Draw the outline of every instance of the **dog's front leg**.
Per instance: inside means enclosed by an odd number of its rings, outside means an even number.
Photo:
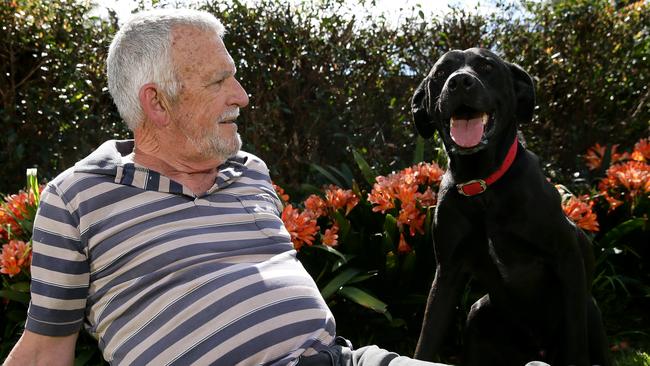
[[[436,259],[436,271],[427,301],[420,335],[414,357],[418,359],[432,361],[439,351],[445,336],[454,317],[454,308],[467,281],[467,253],[471,251],[472,244],[480,240],[480,234],[473,230],[470,221],[459,210],[455,202],[443,194],[440,198],[434,219],[433,231],[434,247]]]
[[[566,344],[566,348],[562,355],[562,365],[573,365],[577,366],[590,365],[589,358],[589,351],[587,329],[587,311],[586,306],[588,297],[588,293],[584,268],[584,262],[575,238],[568,240],[561,241],[564,250],[559,253],[558,274],[562,281],[562,293],[564,300],[564,317]]]
[[[433,283],[428,297],[420,335],[415,352],[414,358],[423,360],[432,361],[439,351],[441,344],[453,318],[453,309],[465,282],[465,277],[461,272],[461,265],[443,265],[438,262]]]

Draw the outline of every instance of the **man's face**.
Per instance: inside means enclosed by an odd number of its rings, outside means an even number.
[[[172,59],[176,68],[176,75],[182,86],[177,99],[172,105],[171,112],[173,127],[177,128],[182,136],[183,141],[179,141],[179,147],[185,148],[185,153],[204,160],[209,159],[224,160],[238,152],[241,147],[241,139],[237,131],[235,120],[240,109],[248,104],[248,97],[246,92],[235,78],[235,65],[218,34],[191,27],[180,27],[173,30],[172,49]]]

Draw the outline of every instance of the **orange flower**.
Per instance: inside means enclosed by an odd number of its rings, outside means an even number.
[[[416,178],[419,184],[430,185],[435,184],[439,184],[442,176],[445,172],[435,163],[420,163],[411,167],[415,172]]]
[[[350,190],[344,190],[334,185],[330,185],[326,190],[326,200],[328,205],[335,210],[346,207],[345,215],[349,214],[352,209],[359,203],[359,198]]]
[[[331,247],[338,245],[338,234],[339,228],[337,224],[333,224],[331,228],[326,230],[322,238],[322,243],[328,246],[333,246]]]
[[[432,187],[427,187],[427,189],[422,193],[416,193],[416,197],[415,197],[422,207],[431,207],[436,205],[437,201],[436,193],[430,188]]]
[[[306,209],[305,211],[310,213],[314,219],[324,216],[327,212],[327,203],[320,197],[318,195],[312,194],[305,200],[304,204]]]
[[[566,215],[580,227],[585,230],[595,232],[599,231],[599,224],[597,220],[597,215],[592,211],[593,201],[583,202],[588,198],[584,195],[581,199],[572,196],[561,204]]]
[[[631,156],[632,160],[644,162],[650,162],[650,144],[648,138],[642,139],[637,142],[634,147],[634,150]]]
[[[298,250],[305,244],[312,246],[315,238],[315,234],[320,230],[315,219],[307,212],[301,212],[290,204],[283,209],[281,217],[289,234],[290,232],[291,240],[295,249]]]
[[[18,222],[27,218],[29,211],[28,206],[35,206],[34,196],[26,192],[21,191],[17,194],[10,195],[5,197],[5,203],[0,205],[0,237],[7,241],[9,238],[9,232],[11,232],[11,236],[15,237],[23,233]],[[43,187],[41,187],[42,192]]]
[[[422,212],[417,206],[415,200],[402,205],[402,208],[397,219],[398,226],[403,227],[403,225],[409,225],[409,231],[411,236],[414,236],[416,232],[423,234],[424,232],[424,223],[426,216]]]
[[[613,211],[614,210],[623,204],[624,202],[615,198],[611,196],[606,192],[604,192],[603,195],[604,199],[605,198],[609,205],[609,211]]]
[[[639,161],[632,160],[625,163],[611,166],[607,171],[607,176],[600,181],[599,188],[602,193],[610,204],[610,211],[619,205],[618,201],[626,201],[633,204],[636,198],[647,197],[650,192],[650,164]]]
[[[595,170],[601,167],[602,163],[602,159],[605,157],[607,150],[607,146],[602,146],[597,143],[595,145],[588,149],[586,154],[584,156],[587,165],[590,170]],[[610,161],[612,164],[626,159],[630,156],[626,153],[621,154],[617,153],[618,144],[613,144],[610,150]]]
[[[418,186],[414,184],[410,184],[405,182],[401,182],[396,188],[396,196],[401,202],[403,208],[407,204],[414,202],[416,198],[416,194],[418,190]]]
[[[289,195],[285,193],[284,189],[283,189],[279,186],[273,183],[273,186],[277,194],[283,203],[285,204],[289,202]]]
[[[400,238],[398,247],[397,251],[401,254],[405,254],[411,252],[412,250],[411,246],[407,243],[403,233],[400,233]]]
[[[395,178],[394,180],[392,176],[386,177],[380,176],[376,177],[376,181],[370,194],[368,194],[368,201],[376,206],[371,209],[375,212],[380,212],[384,213],[389,210],[395,207],[395,201],[394,203],[395,195],[393,186]]]
[[[0,256],[0,273],[8,274],[11,277],[21,272],[21,268],[29,268],[31,261],[31,247],[21,240],[10,240],[8,244],[4,244]]]

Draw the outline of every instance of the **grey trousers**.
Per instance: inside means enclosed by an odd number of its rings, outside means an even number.
[[[406,357],[381,349],[376,346],[368,346],[355,350],[345,346],[336,345],[313,356],[301,357],[296,366],[449,366],[449,365],[416,360]],[[550,366],[549,364],[539,361],[531,361],[524,366]]]
[[[301,357],[296,366],[447,366],[447,365],[422,361],[399,355],[380,348],[376,346],[367,346],[354,350],[348,346],[337,344],[315,355],[311,356]]]

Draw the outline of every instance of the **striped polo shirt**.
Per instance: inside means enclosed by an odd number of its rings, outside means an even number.
[[[311,355],[331,344],[335,335],[334,319],[314,282],[298,260],[280,216],[281,204],[271,184],[266,164],[255,156],[242,151],[221,165],[214,186],[203,195],[196,196],[182,185],[156,172],[133,163],[131,156],[134,145],[132,140],[112,140],[50,182],[44,191],[34,225],[31,297],[26,329],[43,335],[62,336],[78,332],[82,326],[97,339],[105,359],[114,365],[292,365],[301,354]]]

